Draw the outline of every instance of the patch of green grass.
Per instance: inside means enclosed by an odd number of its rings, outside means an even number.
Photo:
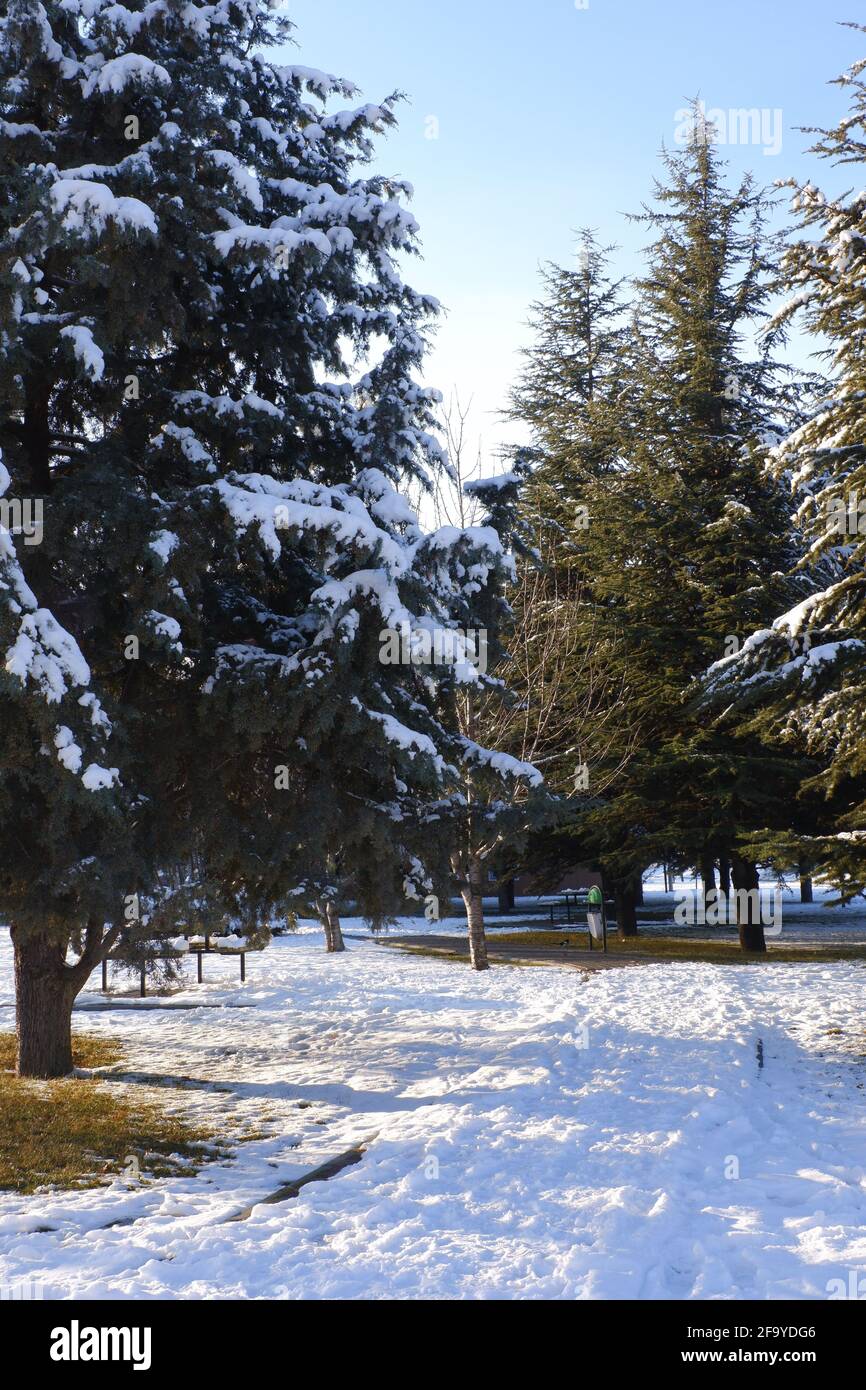
[[[611,955],[645,955],[652,958],[731,964],[747,962],[823,962],[837,960],[866,960],[866,945],[786,946],[768,940],[768,953],[747,953],[742,951],[737,940],[708,940],[668,937],[653,933],[645,936],[640,935],[623,940],[610,933],[608,937],[608,950]],[[586,934],[563,931],[537,931],[506,934],[496,933],[495,945],[506,944],[518,953],[520,949],[546,947],[564,955],[573,951],[588,955]],[[560,943],[569,940],[569,948],[563,948]]]
[[[45,1186],[80,1188],[97,1186],[110,1176],[128,1169],[130,1156],[136,1159],[142,1176],[160,1177],[178,1173],[194,1175],[207,1159],[225,1156],[226,1151],[214,1145],[213,1135],[164,1110],[150,1100],[117,1095],[114,1089],[96,1079],[66,1078],[50,1082],[15,1077],[15,1035],[0,1035],[0,1188],[29,1194]],[[79,1034],[72,1043],[75,1066],[88,1067],[112,1064],[122,1057],[122,1048],[114,1040]]]
[[[383,946],[409,954],[442,960],[459,960],[468,962],[470,958],[468,944],[455,938],[454,947],[441,948],[402,944],[398,941],[383,942]],[[545,966],[550,963],[548,959],[527,959],[517,960],[508,955],[491,950],[489,954],[490,963],[494,965],[501,963],[516,963],[522,966]]]
[[[756,963],[824,963],[831,961],[866,960],[866,945],[781,946],[769,941],[767,953],[747,953],[742,951],[737,940],[699,940],[680,936],[666,937],[657,934],[634,937],[622,942],[612,933],[608,938],[609,955],[614,958],[644,957],[648,961],[683,961],[697,963],[737,964]],[[488,937],[491,963],[515,961],[520,964],[542,966],[551,962],[572,960],[577,964],[589,957],[586,934],[558,930],[500,933]],[[404,945],[399,940],[383,941],[383,945],[415,955],[441,959],[468,959],[468,941],[455,937],[447,946]],[[533,959],[525,955],[526,951],[540,949],[550,952],[548,956]],[[507,946],[508,955],[495,948],[501,945]],[[595,947],[592,955],[596,960],[601,947]]]

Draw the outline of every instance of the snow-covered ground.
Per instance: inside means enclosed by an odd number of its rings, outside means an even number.
[[[748,966],[652,965],[585,975],[567,967],[497,967],[482,976],[455,962],[414,957],[354,938],[346,955],[327,958],[319,931],[309,929],[249,958],[247,984],[239,985],[235,960],[206,958],[207,983],[164,998],[100,997],[96,975],[81,1000],[76,1026],[124,1039],[129,1061],[169,1103],[233,1136],[245,1127],[269,1135],[238,1146],[233,1163],[143,1186],[111,1185],[75,1194],[0,1195],[0,1283],[43,1282],[46,1297],[529,1298],[827,1298],[828,1282],[866,1271],[864,966],[859,963]],[[281,1205],[259,1207],[248,1221],[224,1224],[230,1215],[363,1138],[371,1141],[363,1161]],[[0,932],[0,1028],[12,1025],[11,956],[7,932]]]

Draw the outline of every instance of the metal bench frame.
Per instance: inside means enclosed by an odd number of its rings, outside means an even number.
[[[196,955],[197,983],[203,983],[203,972],[202,959],[205,954],[230,955],[239,956],[241,982],[246,982],[246,966],[245,959],[248,948],[222,948],[210,944],[210,934],[206,933],[204,937],[204,945],[188,946],[186,951],[175,950],[156,953],[149,959],[181,959],[189,955]],[[102,976],[101,993],[109,993],[108,980],[108,963],[113,960],[120,962],[121,958],[110,953],[102,959],[101,968]],[[140,997],[146,997],[146,977],[147,961],[140,966]]]
[[[574,911],[574,924],[583,926],[587,933],[589,951],[594,950],[594,938],[589,928],[588,917],[590,906],[585,898],[572,891],[566,891],[560,899],[550,904],[550,914],[551,930],[558,925],[554,914],[556,909],[564,907],[566,912],[566,918],[565,925],[572,925],[572,911]],[[608,951],[607,940],[607,912],[605,903],[603,899],[601,904],[602,922],[602,949],[605,955]],[[579,917],[578,912],[582,915],[583,920]]]

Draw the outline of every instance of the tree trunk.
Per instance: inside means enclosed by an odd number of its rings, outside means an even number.
[[[756,865],[735,854],[732,857],[732,876],[734,889],[737,894],[737,921],[741,948],[745,951],[762,953],[767,951],[760,911],[760,890],[758,873]],[[744,891],[749,894],[748,898],[742,899],[739,894]]]
[[[498,891],[498,904],[500,912],[508,912],[513,910],[515,906],[515,882],[512,877],[501,884]]]
[[[700,873],[703,885],[703,891],[705,912],[709,904],[709,895],[716,890],[715,863],[712,853],[708,851],[700,855]]]
[[[806,861],[801,861],[799,866],[800,898],[801,903],[813,903],[813,884],[809,869],[810,867]]]
[[[489,968],[484,922],[483,893],[484,878],[482,861],[474,858],[470,860],[466,886],[461,891],[466,911],[470,952],[470,962],[473,969],[480,971]]]
[[[720,890],[727,898],[730,893],[731,887],[731,865],[728,856],[721,856],[719,860],[719,886]]]
[[[635,875],[634,883],[635,897],[635,901],[636,905],[643,905],[644,901],[643,880],[643,871],[638,871]]]
[[[618,930],[620,939],[624,939],[638,935],[638,929],[636,915],[636,896],[634,878],[618,881],[614,884],[614,897]]]
[[[25,391],[22,438],[26,460],[26,489],[37,495],[47,496],[51,489],[51,425],[49,412],[52,392],[55,383],[45,370],[28,376]]]
[[[328,901],[319,907],[324,927],[327,953],[339,953],[346,950],[342,933],[339,914],[335,904],[331,901]]]
[[[22,1077],[49,1079],[66,1076],[72,1071],[71,1014],[77,988],[65,964],[65,951],[58,943],[43,935],[21,935],[20,929],[12,928],[16,998],[17,1074]]]

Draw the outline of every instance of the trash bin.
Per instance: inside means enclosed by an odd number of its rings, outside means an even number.
[[[603,899],[601,891],[598,887],[592,887],[589,892],[587,902],[588,907],[587,918],[590,934],[595,941],[603,941]]]

